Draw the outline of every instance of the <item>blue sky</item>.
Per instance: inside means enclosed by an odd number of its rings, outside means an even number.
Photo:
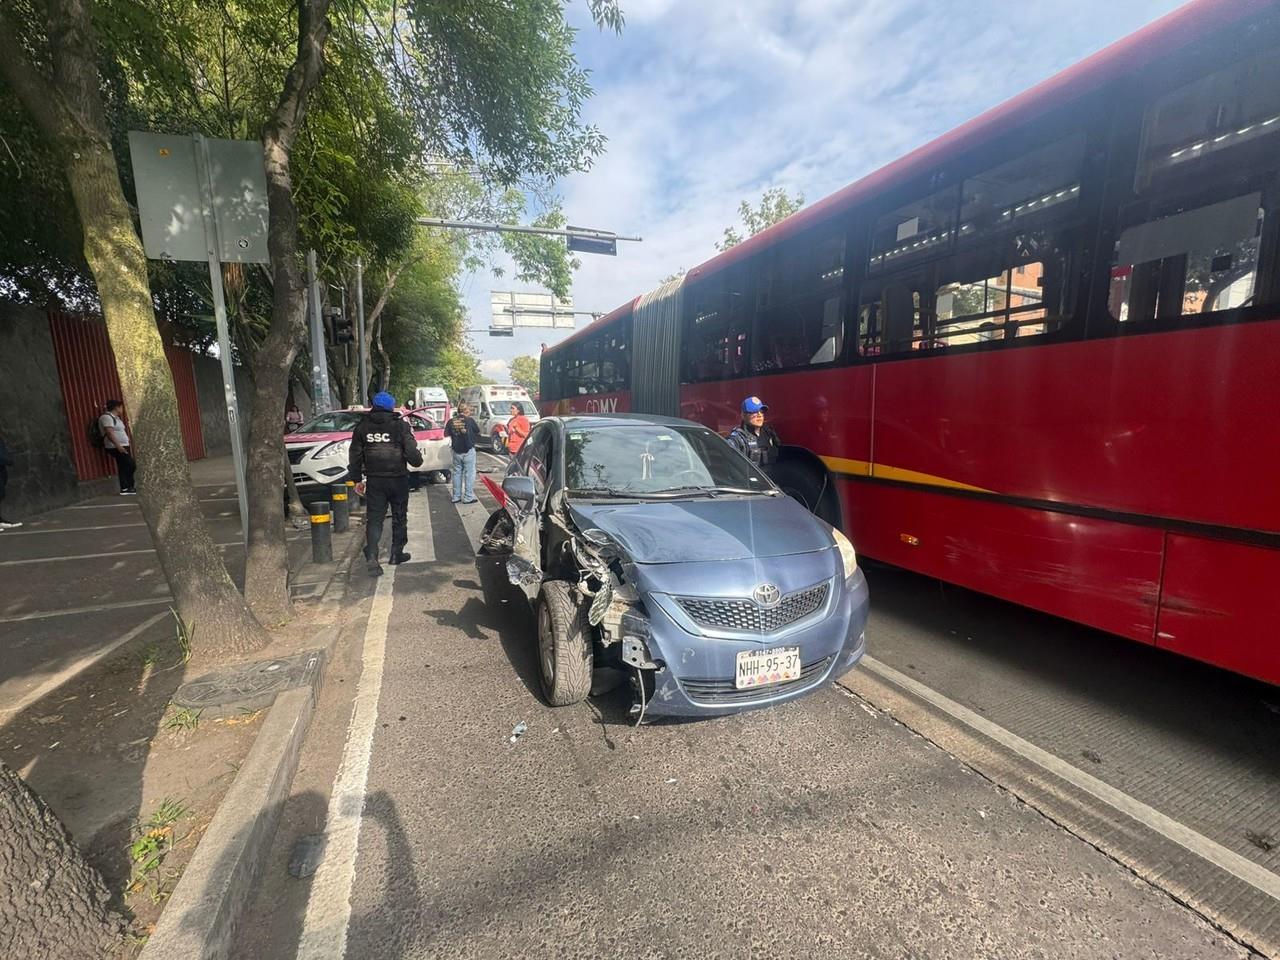
[[[566,178],[558,187],[570,223],[644,237],[642,243],[620,243],[617,258],[584,255],[572,291],[581,309],[609,310],[658,284],[664,276],[709,259],[724,228],[737,221],[737,205],[776,185],[815,201],[1179,6],[1178,0],[876,0],[621,0],[628,22],[622,34],[600,33],[591,25],[582,0],[569,3],[570,19],[580,27],[576,55],[591,72],[596,94],[584,112],[609,138],[606,152],[587,173]],[[538,353],[540,341],[555,342],[568,332],[528,331],[506,340],[473,335],[486,376],[505,380],[509,357]],[[483,270],[466,278],[463,291],[473,327],[488,327],[489,290],[520,288]]]

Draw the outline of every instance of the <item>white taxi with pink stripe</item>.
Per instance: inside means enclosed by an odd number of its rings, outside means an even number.
[[[297,431],[285,435],[285,445],[295,483],[300,489],[323,487],[347,481],[351,433],[368,408],[357,407],[330,411],[316,416]],[[410,425],[423,456],[422,466],[409,470],[430,477],[439,474],[448,479],[452,461],[451,447],[443,432],[443,426],[452,412],[448,403],[440,403],[401,413]]]

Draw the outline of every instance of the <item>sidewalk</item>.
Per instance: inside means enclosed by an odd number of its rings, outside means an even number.
[[[143,645],[173,633],[169,591],[140,511],[138,499],[106,496],[28,518],[21,529],[0,532],[0,689],[0,723],[91,664],[127,644]],[[204,516],[215,542],[223,549],[228,569],[238,586],[243,584],[244,556],[237,501],[229,456],[190,464]],[[289,530],[290,568],[297,578],[310,554],[308,530]],[[306,571],[305,580],[316,581],[315,571]],[[299,595],[315,591],[309,585]]]
[[[113,894],[113,908],[134,918],[137,932],[148,931],[262,728],[264,710],[218,718],[176,708],[171,702],[177,687],[206,671],[183,662],[166,583],[135,498],[105,497],[31,518],[21,529],[0,533],[0,757],[18,771],[56,812],[91,862],[102,871]],[[290,579],[299,614],[255,659],[277,657],[311,648],[336,613],[335,599],[364,524],[354,520],[348,533],[334,535],[334,562],[313,565],[308,530],[289,531]],[[237,585],[243,581],[244,551],[229,458],[192,465],[203,515]],[[154,873],[140,877],[129,844],[148,829],[159,829],[175,847]],[[171,823],[155,827],[166,811],[181,810]]]

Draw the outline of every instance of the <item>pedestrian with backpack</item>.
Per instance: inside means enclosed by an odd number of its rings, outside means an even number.
[[[123,404],[121,400],[111,399],[104,404],[104,412],[97,420],[98,429],[103,441],[102,446],[116,461],[121,495],[127,496],[136,495],[134,484],[136,465],[131,453],[131,444],[127,428],[122,418]]]
[[[6,521],[3,515],[3,506],[8,478],[8,467],[14,464],[13,456],[4,438],[0,435],[0,531],[21,527],[22,523],[10,520]]]

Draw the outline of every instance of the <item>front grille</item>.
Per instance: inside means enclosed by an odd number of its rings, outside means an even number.
[[[702,628],[756,634],[773,633],[817,611],[826,601],[830,584],[824,583],[787,594],[774,608],[762,608],[753,599],[741,598],[728,599],[689,597],[676,598],[682,609]]]
[[[310,447],[291,447],[287,449],[289,462],[292,464],[298,464],[307,453],[314,448]]]
[[[699,704],[728,704],[767,699],[789,691],[802,688],[813,683],[826,672],[832,661],[832,657],[828,657],[804,666],[799,677],[793,680],[764,687],[737,689],[733,679],[719,680],[682,679],[680,682],[689,698]]]

